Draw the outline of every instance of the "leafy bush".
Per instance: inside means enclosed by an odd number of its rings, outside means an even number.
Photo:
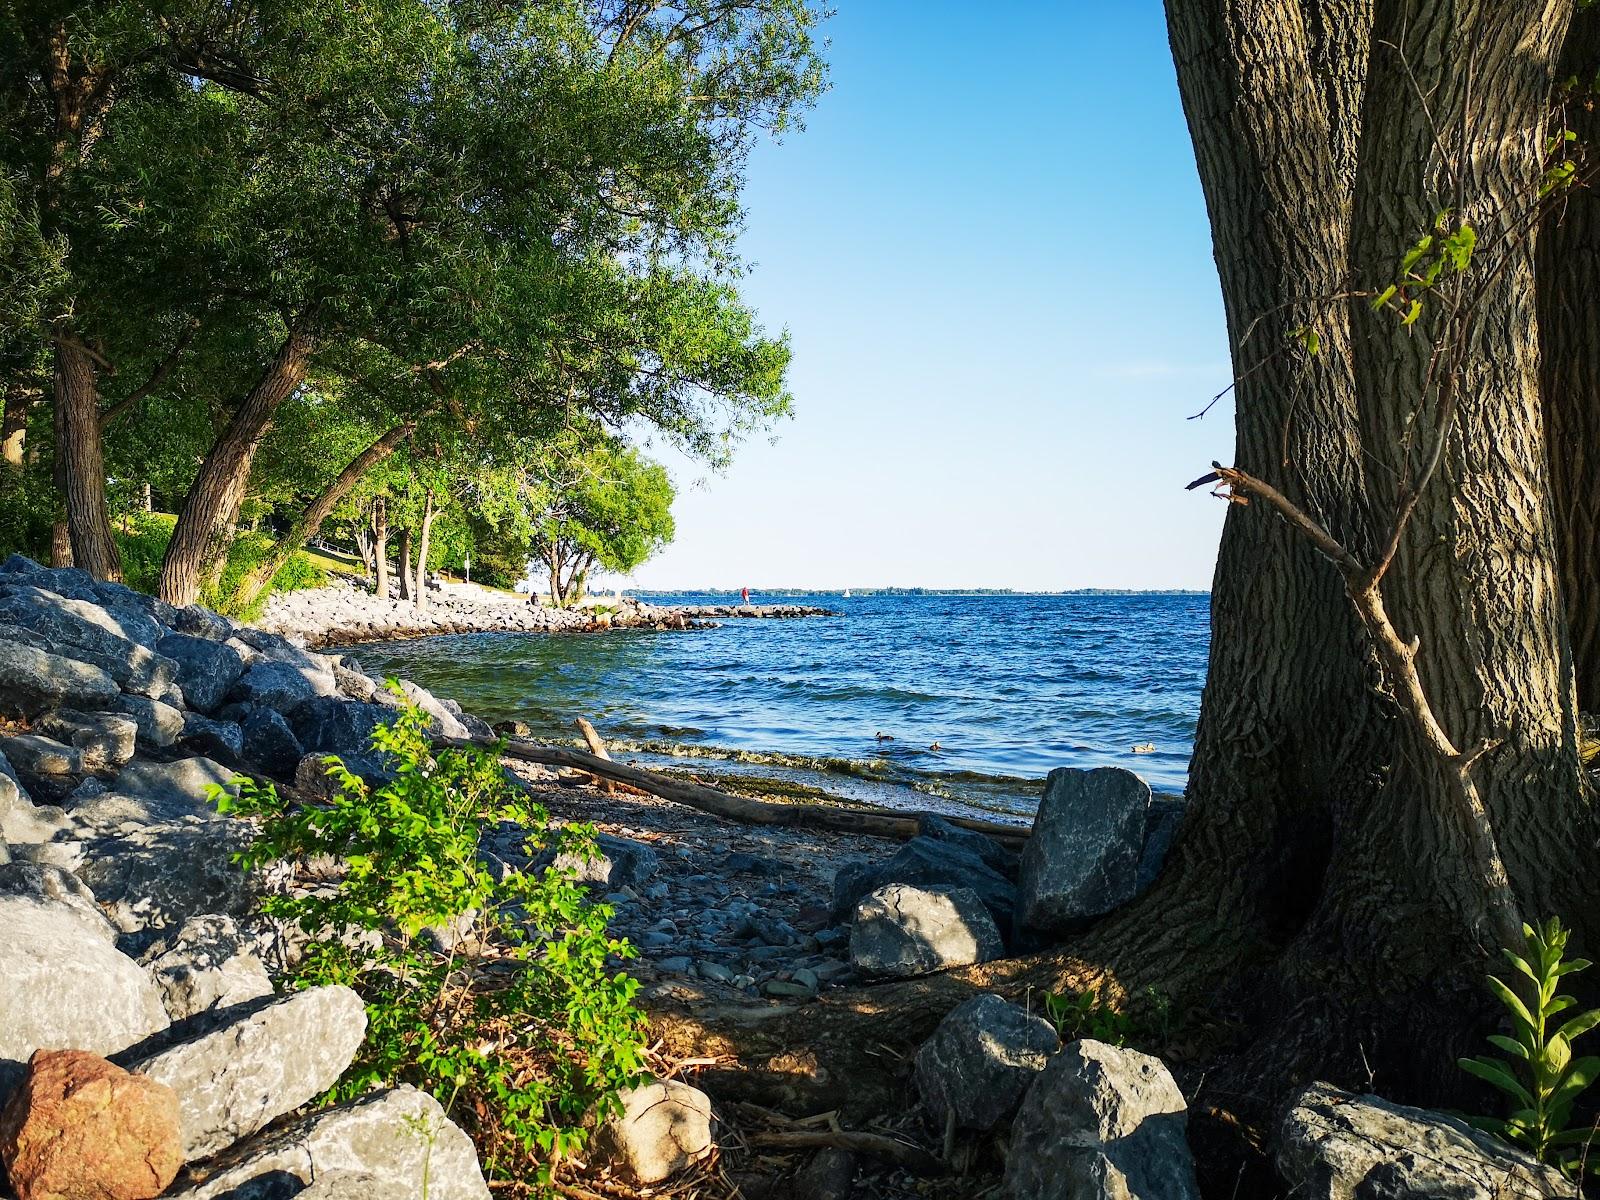
[[[328,575],[303,552],[296,552],[273,577],[267,589],[249,605],[237,604],[238,587],[246,575],[266,558],[273,540],[261,532],[245,531],[237,534],[229,549],[227,561],[217,582],[203,587],[201,602],[214,610],[247,621],[258,617],[271,593],[326,585]],[[125,582],[140,591],[155,592],[162,561],[176,521],[174,515],[159,513],[140,513],[118,520],[113,532],[123,559]]]
[[[1055,1027],[1058,1036],[1065,1042],[1087,1038],[1117,1046],[1125,1046],[1134,1032],[1131,1018],[1100,997],[1098,989],[1091,988],[1079,993],[1060,993],[1048,992],[1044,994],[1045,1015]]]
[[[582,1145],[586,1115],[616,1106],[617,1091],[641,1078],[642,1018],[632,1003],[638,982],[608,968],[608,959],[632,957],[632,947],[607,935],[610,907],[589,902],[569,871],[493,873],[479,856],[480,840],[497,823],[511,823],[524,838],[530,858],[546,849],[592,856],[594,832],[591,826],[552,827],[547,814],[506,780],[496,752],[471,748],[431,754],[427,715],[410,705],[374,734],[372,746],[390,756],[394,780],[372,788],[332,757],[326,761],[338,791],[325,806],[294,807],[271,787],[240,780],[237,800],[218,792],[219,807],[262,819],[262,835],[238,860],[247,867],[328,855],[348,868],[335,886],[307,895],[270,897],[265,910],[314,937],[293,973],[298,985],[344,984],[366,999],[370,1027],[364,1047],[332,1095],[354,1097],[378,1082],[407,1081],[430,1092],[474,1134],[490,1174],[548,1184],[556,1163]],[[437,951],[424,930],[456,929],[461,950]]]
[[[1514,1106],[1508,1118],[1471,1118],[1472,1124],[1520,1146],[1571,1175],[1584,1168],[1600,1174],[1600,1165],[1586,1161],[1588,1147],[1600,1138],[1600,1131],[1591,1125],[1571,1127],[1573,1103],[1600,1075],[1600,1057],[1572,1058],[1572,1043],[1600,1023],[1600,1008],[1578,1013],[1556,1027],[1553,1019],[1576,1005],[1572,997],[1556,992],[1563,978],[1592,966],[1587,959],[1564,960],[1570,933],[1553,917],[1540,929],[1523,925],[1529,957],[1505,950],[1523,995],[1500,978],[1489,976],[1489,985],[1508,1012],[1516,1036],[1492,1035],[1488,1040],[1506,1056],[1506,1061],[1485,1057],[1460,1059],[1459,1067],[1508,1095]]]

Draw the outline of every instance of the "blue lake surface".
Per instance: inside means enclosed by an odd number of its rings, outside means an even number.
[[[522,719],[542,737],[571,742],[575,717],[587,716],[620,754],[646,762],[674,761],[702,775],[730,771],[816,785],[841,796],[902,806],[982,809],[1024,818],[1032,814],[1043,778],[1053,767],[1119,765],[1141,773],[1159,792],[1183,790],[1209,650],[1209,597],[1203,595],[805,596],[759,593],[757,603],[818,603],[841,615],[797,620],[731,620],[714,629],[684,632],[617,631],[594,635],[461,634],[364,646],[354,651],[368,667],[404,673],[489,720]],[[653,603],[729,603],[727,595],[687,593],[646,597]],[[1134,755],[1132,746],[1149,743],[1156,751]]]

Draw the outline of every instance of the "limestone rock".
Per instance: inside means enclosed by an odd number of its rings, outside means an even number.
[[[59,706],[87,709],[102,709],[116,705],[120,692],[117,683],[105,672],[97,667],[15,641],[0,639],[0,715],[30,717]]]
[[[971,889],[982,899],[1003,935],[1011,931],[1017,893],[1014,885],[970,847],[958,841],[921,835],[904,844],[896,854],[881,863],[846,862],[835,875],[832,912],[835,922],[848,919],[862,898],[886,884],[901,883],[919,886],[944,885]]]
[[[139,636],[146,636],[154,623],[141,614],[113,614],[96,602],[68,598],[41,588],[24,584],[0,588],[0,621],[26,629],[46,639],[55,653],[92,664],[108,674],[125,690],[156,696],[173,680],[177,665],[140,643]]]
[[[21,774],[35,779],[67,776],[81,774],[86,770],[82,750],[39,734],[24,734],[0,739],[0,748]]]
[[[233,636],[236,626],[231,620],[195,603],[178,609],[174,619],[166,624],[182,633],[215,641],[224,642]]]
[[[242,761],[244,739],[242,728],[234,722],[217,720],[192,712],[186,712],[180,742],[184,748],[235,766]]]
[[[138,742],[156,748],[166,748],[174,744],[183,731],[183,713],[177,708],[162,701],[142,696],[124,695],[118,699],[116,706],[121,712],[134,720],[138,730]]]
[[[70,871],[59,866],[23,861],[0,863],[0,897],[17,897],[34,900],[37,904],[70,910],[90,931],[110,945],[114,945],[118,932],[102,912],[89,888]]]
[[[219,915],[205,915],[188,919],[175,935],[156,944],[144,955],[144,965],[160,990],[168,1016],[175,1022],[206,1012],[213,1012],[272,995],[272,983],[250,940],[241,934],[233,918]]]
[[[113,790],[121,794],[150,800],[165,810],[186,811],[207,815],[214,814],[216,809],[210,798],[213,785],[229,789],[237,773],[234,769],[208,758],[194,757],[168,762],[135,760],[122,769],[114,781]]]
[[[1019,924],[1038,934],[1068,933],[1089,919],[1112,910],[1135,896],[1151,793],[1140,777],[1118,767],[1090,769],[1058,768],[1049,774],[1031,834],[1023,851],[1018,886]]]
[[[250,666],[231,688],[230,697],[235,700],[264,705],[287,713],[304,703],[319,697],[331,697],[337,694],[337,685],[332,672],[265,659]]]
[[[889,884],[868,895],[858,905],[850,936],[850,955],[853,965],[864,974],[879,977],[912,977],[951,967],[991,961],[1005,952],[997,927],[978,895],[970,889],[939,885],[923,888],[905,884]]]
[[[295,1200],[414,1200],[415,1192],[409,1187],[387,1185],[376,1177],[364,1172],[337,1171],[320,1175],[312,1185],[297,1194]]]
[[[1437,1113],[1398,1105],[1371,1095],[1358,1096],[1318,1081],[1299,1094],[1280,1125],[1276,1155],[1277,1167],[1295,1196],[1313,1200],[1365,1200],[1369,1197],[1404,1197],[1408,1200],[1543,1200],[1578,1197],[1578,1191],[1554,1169],[1459,1120]]]
[[[202,713],[210,713],[219,707],[244,672],[244,662],[238,652],[222,642],[185,634],[172,634],[162,639],[157,646],[158,653],[176,662],[176,678],[190,707]]]
[[[23,1065],[35,1050],[72,1047],[106,1055],[120,1051],[167,1027],[168,1021],[155,986],[136,963],[117,951],[67,904],[42,904],[33,896],[0,895],[0,1032],[0,1095],[8,1091]]]
[[[232,863],[232,856],[253,841],[254,829],[249,822],[231,819],[193,819],[144,826],[88,842],[79,877],[90,887],[108,916],[124,935],[140,935],[132,940],[142,950],[163,933],[177,930],[192,917],[213,914],[244,917],[258,893],[258,880]]]
[[[267,774],[280,779],[293,779],[297,766],[305,752],[286,719],[272,708],[254,707],[248,710],[241,723],[243,742],[242,758]]]
[[[334,1174],[364,1175],[373,1181],[372,1197],[426,1197],[430,1200],[490,1200],[473,1145],[465,1133],[450,1122],[437,1102],[424,1093],[406,1086],[369,1095],[344,1106],[318,1113],[265,1136],[239,1145],[216,1162],[204,1183],[168,1193],[171,1200],[273,1200],[291,1194],[294,1182],[309,1183]]]
[[[572,871],[575,881],[613,892],[625,886],[638,886],[649,880],[659,868],[659,859],[654,850],[644,843],[608,834],[602,833],[595,838],[597,857],[586,860],[575,854],[566,853],[553,857],[552,864],[557,869]]]
[[[363,1039],[367,1024],[363,1000],[349,988],[330,986],[299,991],[238,1017],[220,1028],[131,1064],[133,1069],[170,1087],[179,1095],[185,1160],[207,1157],[256,1132],[273,1119],[302,1105],[329,1088],[350,1064]]]
[[[608,1117],[597,1131],[594,1146],[594,1161],[611,1166],[633,1182],[647,1184],[660,1182],[706,1157],[713,1150],[711,1101],[704,1092],[676,1080],[650,1082],[621,1093],[622,1114]]]
[[[138,728],[134,720],[121,714],[105,712],[86,712],[70,709],[59,709],[42,717],[34,723],[35,731],[81,750],[85,769],[96,772],[115,770],[129,761],[134,754]]]
[[[981,1130],[993,1129],[1012,1116],[1031,1083],[1060,1044],[1052,1023],[994,994],[983,994],[966,1001],[949,1012],[915,1057],[915,1077],[922,1100],[940,1130],[953,1110],[958,1126]]]
[[[0,1158],[18,1200],[149,1200],[165,1191],[181,1166],[177,1096],[156,1081],[135,1076],[96,1055],[80,1050],[40,1050],[31,1057],[25,1078],[0,1115]]]
[[[1005,1170],[1005,1197],[1014,1200],[1200,1200],[1193,1160],[1186,1139],[1186,1106],[1178,1088],[1159,1058],[1085,1039],[1070,1044],[1052,1058],[1030,1086],[1012,1128],[1011,1150]]]

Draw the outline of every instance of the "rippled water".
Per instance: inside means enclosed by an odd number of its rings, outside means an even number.
[[[688,758],[695,773],[732,771],[812,785],[855,798],[928,807],[928,798],[1024,816],[1032,812],[1043,776],[1055,766],[1122,765],[1141,773],[1157,790],[1180,791],[1184,785],[1207,658],[1209,598],[1203,595],[873,596],[821,600],[841,616],[798,620],[732,620],[715,629],[684,633],[619,631],[595,635],[468,634],[364,646],[356,652],[368,667],[405,673],[490,720],[522,718],[545,737],[570,741],[575,717],[588,716],[615,748],[646,761]],[[652,602],[727,602],[727,598],[685,594]],[[1154,743],[1155,752],[1134,755],[1132,745]],[[758,601],[780,603],[787,597],[763,592]]]

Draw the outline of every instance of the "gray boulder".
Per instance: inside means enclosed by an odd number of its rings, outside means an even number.
[[[181,745],[199,754],[209,756],[232,765],[239,765],[242,761],[244,738],[242,727],[234,722],[217,720],[192,712],[185,712],[183,732],[179,740]]]
[[[229,698],[242,702],[263,705],[287,713],[318,697],[331,697],[337,694],[337,685],[332,672],[312,667],[295,665],[270,659],[263,659],[250,666],[230,689]]]
[[[263,707],[250,707],[241,722],[243,759],[267,774],[280,779],[291,779],[305,751],[285,718],[274,709]]]
[[[95,772],[114,770],[128,762],[134,754],[138,727],[133,719],[121,714],[105,712],[84,712],[72,709],[59,709],[36,720],[33,728],[38,732],[79,749],[82,754],[85,769]]]
[[[935,1127],[942,1129],[952,1112],[958,1126],[981,1130],[994,1129],[1013,1115],[1031,1083],[1060,1045],[1052,1023],[991,993],[971,998],[950,1012],[915,1056],[915,1079],[924,1105],[933,1117]]]
[[[859,903],[850,935],[850,962],[866,976],[907,978],[943,969],[989,961],[1002,956],[1005,950],[995,922],[979,896],[971,889],[940,885],[924,887],[895,883],[872,892]]]
[[[290,725],[299,743],[307,753],[334,754],[347,759],[361,760],[373,755],[372,736],[376,728],[393,720],[393,714],[380,705],[328,696],[309,699],[290,714]]]
[[[46,639],[54,652],[87,662],[107,672],[123,689],[151,696],[159,695],[173,679],[177,666],[139,641],[148,636],[151,628],[160,629],[144,614],[112,613],[96,602],[72,599],[33,586],[19,585],[0,590],[0,621],[26,629]]]
[[[183,732],[183,714],[181,710],[162,701],[136,695],[125,695],[118,698],[116,706],[122,713],[135,721],[138,730],[137,739],[139,743],[158,749],[169,747],[175,743]]]
[[[0,750],[24,778],[41,779],[52,779],[81,774],[86,770],[83,751],[39,734],[31,733],[0,739]]]
[[[14,640],[0,639],[0,715],[31,717],[53,708],[104,709],[116,705],[120,690],[116,682],[100,668]]]
[[[172,628],[184,634],[221,642],[232,637],[237,627],[231,620],[195,603],[178,609],[173,620],[166,623]]]
[[[924,814],[919,821],[917,835],[958,845],[970,850],[997,872],[1009,879],[1015,879],[1019,865],[1019,855],[986,834],[957,825],[946,819],[933,814]]]
[[[601,890],[614,891],[626,886],[638,886],[649,880],[658,871],[659,859],[654,850],[644,843],[608,834],[602,833],[595,838],[597,856],[587,860],[572,852],[553,857],[550,863],[555,869],[571,871],[576,881]]]
[[[182,689],[189,707],[204,713],[212,713],[219,707],[244,672],[244,661],[237,651],[221,642],[187,634],[173,634],[161,639],[157,647],[158,652],[177,664],[176,680]]]
[[[239,918],[248,914],[259,890],[259,881],[233,863],[232,856],[246,848],[255,836],[252,824],[238,819],[193,819],[150,825],[86,842],[86,858],[78,873],[130,945],[142,951],[163,933],[177,930],[194,916],[217,914]]]
[[[880,863],[846,862],[835,875],[831,918],[836,921],[847,920],[863,897],[888,883],[905,883],[921,887],[944,885],[967,888],[979,894],[1003,934],[1011,930],[1017,895],[1015,886],[968,846],[953,840],[919,836],[906,843],[894,856]]]
[[[1200,1200],[1193,1160],[1186,1138],[1186,1107],[1180,1091],[1159,1058],[1085,1039],[1070,1044],[1052,1058],[1030,1086],[1012,1128],[1011,1149],[1005,1168],[1005,1196],[1012,1200]]]
[[[1018,887],[1018,922],[1031,932],[1048,935],[1066,933],[1132,899],[1136,892],[1151,792],[1147,784],[1129,771],[1109,767],[1090,770],[1060,767],[1049,774],[1034,824],[1022,855]]]
[[[113,784],[113,790],[121,794],[151,801],[163,811],[178,813],[215,814],[216,808],[211,799],[211,789],[216,786],[231,790],[237,770],[211,759],[199,756],[168,762],[157,762],[141,759],[131,762],[120,771]]]
[[[179,609],[155,596],[140,592],[121,583],[96,580],[91,586],[97,600],[119,622],[126,635],[153,649],[178,618]]]
[[[89,888],[71,872],[59,866],[21,861],[0,864],[0,897],[14,897],[69,910],[93,933],[109,944],[115,943],[118,932],[102,912]]]
[[[0,813],[0,833],[10,842],[13,858],[30,857],[28,848],[50,842],[70,827],[71,821],[62,810],[52,805],[19,800]]]
[[[39,1048],[77,1048],[108,1056],[165,1029],[169,1023],[155,986],[137,964],[116,950],[69,905],[38,901],[34,896],[0,895],[0,1030],[0,1099],[15,1085],[29,1056]]]
[[[463,739],[470,737],[469,731],[459,718],[459,714],[427,690],[407,679],[402,679],[397,682],[406,699],[432,717],[431,736]]]
[[[368,1095],[350,1104],[319,1112],[262,1137],[241,1144],[212,1164],[204,1182],[165,1193],[169,1200],[276,1200],[294,1194],[294,1187],[337,1174],[365,1175],[374,1182],[371,1196],[426,1197],[430,1200],[490,1200],[473,1145],[465,1133],[449,1121],[439,1104],[426,1094],[407,1086]]]
[[[660,1182],[706,1158],[713,1150],[711,1101],[705,1093],[678,1080],[652,1081],[620,1093],[622,1113],[609,1115],[596,1133],[593,1150],[594,1161],[611,1167],[633,1182],[646,1185]]]
[[[98,599],[94,589],[94,580],[86,571],[76,568],[48,568],[22,555],[13,553],[0,564],[0,586],[25,584],[53,591],[60,595],[93,602]]]
[[[186,1161],[207,1157],[254,1133],[276,1117],[296,1109],[329,1088],[349,1066],[364,1037],[367,1025],[364,1002],[352,989],[332,985],[298,991],[241,1015],[222,1027],[127,1065],[129,1069],[170,1086],[178,1095]]]
[[[160,990],[168,1016],[176,1022],[201,1014],[226,1009],[273,994],[273,985],[249,938],[242,935],[231,916],[206,915],[188,919],[176,934],[153,945],[141,960]]]
[[[1408,1200],[1548,1200],[1555,1197],[1576,1198],[1580,1192],[1554,1169],[1459,1120],[1437,1113],[1398,1105],[1371,1095],[1355,1095],[1319,1081],[1306,1088],[1293,1102],[1280,1124],[1276,1155],[1277,1167],[1295,1196],[1311,1200],[1363,1200],[1402,1196]]]

